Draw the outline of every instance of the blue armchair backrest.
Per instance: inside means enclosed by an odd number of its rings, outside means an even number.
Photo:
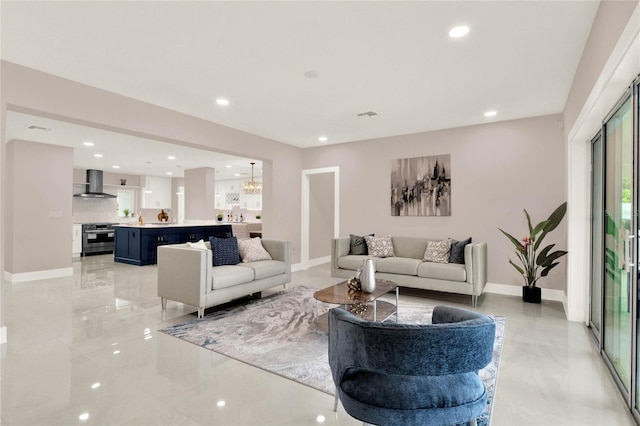
[[[333,308],[329,314],[329,360],[335,384],[340,384],[346,369],[355,368],[387,374],[437,376],[477,371],[483,368],[491,361],[495,335],[495,322],[490,317],[463,309],[440,306],[433,310],[432,324],[414,325],[387,323],[368,322],[340,308]]]

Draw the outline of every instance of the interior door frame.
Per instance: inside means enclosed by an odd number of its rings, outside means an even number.
[[[340,169],[338,165],[334,167],[308,169],[302,170],[301,200],[302,204],[301,209],[301,269],[306,269],[309,267],[310,219],[310,175],[325,174],[329,173],[334,175],[334,227],[332,239],[339,237],[339,218],[340,206],[339,202],[340,198]]]

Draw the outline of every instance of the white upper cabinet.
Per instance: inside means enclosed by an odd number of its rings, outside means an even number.
[[[142,208],[171,208],[171,189],[172,185],[171,178],[158,177],[154,176],[141,176],[142,196]]]

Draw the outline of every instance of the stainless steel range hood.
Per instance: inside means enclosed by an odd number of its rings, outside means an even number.
[[[86,172],[86,183],[87,181],[85,192],[80,194],[75,194],[74,197],[89,198],[116,198],[116,196],[111,194],[105,193],[103,191],[103,170],[88,169]]]

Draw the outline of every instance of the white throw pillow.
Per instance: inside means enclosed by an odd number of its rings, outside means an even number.
[[[395,257],[391,236],[383,236],[379,237],[371,236],[364,236],[368,249],[369,256],[381,258],[391,257]]]
[[[451,240],[447,239],[442,241],[427,241],[427,245],[423,260],[423,261],[439,263],[449,263],[450,252],[451,244]]]
[[[238,244],[240,256],[243,262],[245,263],[263,260],[272,260],[271,256],[264,248],[261,243],[261,239],[258,237],[254,237],[256,238],[248,239],[238,240]]]
[[[202,239],[197,242],[193,243],[194,242],[187,242],[187,246],[192,248],[203,249],[208,249],[204,241]]]

